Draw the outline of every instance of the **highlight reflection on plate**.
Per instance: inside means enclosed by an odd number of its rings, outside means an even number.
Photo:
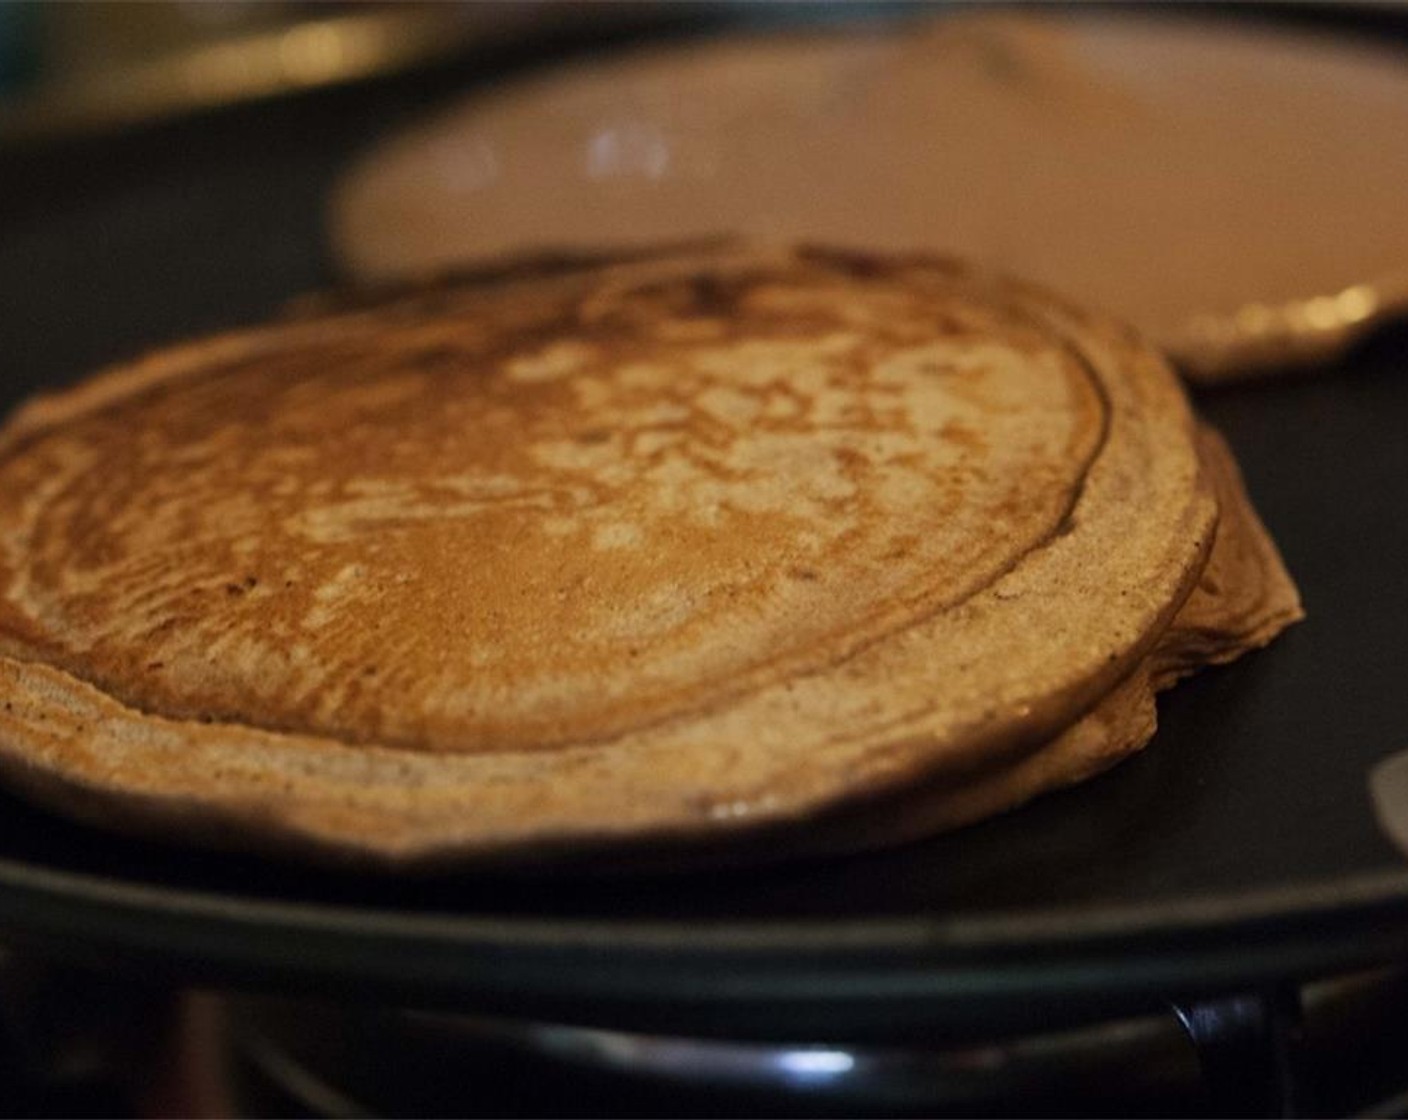
[[[338,255],[353,277],[381,282],[530,249],[591,250],[735,233],[903,250],[913,248],[956,253],[1045,283],[1128,318],[1171,352],[1191,375],[1209,379],[1329,356],[1386,316],[1408,307],[1408,144],[1408,66],[1393,54],[1312,35],[1228,22],[1084,12],[976,12],[919,21],[661,47],[561,69],[481,95],[376,148],[350,172],[333,201],[330,226]]]

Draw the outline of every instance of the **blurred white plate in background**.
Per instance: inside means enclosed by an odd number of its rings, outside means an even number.
[[[480,94],[374,149],[350,172],[331,205],[331,234],[340,261],[355,278],[383,282],[532,250],[598,250],[729,233],[959,254],[1041,282],[1123,315],[1168,349],[1191,375],[1211,378],[1326,357],[1408,301],[1408,66],[1392,52],[1257,24],[1099,12],[1018,13],[988,10],[910,22],[659,47],[572,65]]]

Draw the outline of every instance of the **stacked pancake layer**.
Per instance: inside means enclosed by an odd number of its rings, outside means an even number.
[[[578,268],[529,268],[168,350],[26,407],[0,432],[0,761],[9,782],[79,815],[223,842],[389,862],[530,861],[771,841],[768,852],[880,844],[971,821],[1108,766],[1153,734],[1152,692],[1189,669],[1265,642],[1300,613],[1294,590],[1240,489],[1230,456],[1198,426],[1167,367],[1126,331],[1035,291],[939,261],[805,251],[734,251]]]

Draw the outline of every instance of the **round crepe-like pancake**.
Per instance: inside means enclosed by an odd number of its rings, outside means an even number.
[[[1142,666],[1205,567],[1218,509],[1184,396],[1162,361],[1124,330],[1029,289],[942,262],[806,251],[726,251],[548,273],[530,270],[169,350],[22,409],[0,433],[0,757],[10,780],[80,812],[225,839],[387,860],[528,859],[668,839],[708,839],[816,818],[919,783],[954,782],[1020,763]]]

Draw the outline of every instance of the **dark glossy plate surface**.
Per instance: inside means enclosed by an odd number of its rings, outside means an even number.
[[[893,852],[747,872],[538,883],[477,877],[400,881],[316,872],[108,837],[0,796],[0,927],[68,953],[126,951],[143,964],[195,976],[627,1023],[763,1033],[883,1033],[908,1026],[1020,1021],[1050,1012],[1155,999],[1170,988],[1210,988],[1408,954],[1408,863],[1376,829],[1365,783],[1370,766],[1408,744],[1408,328],[1392,326],[1324,374],[1202,394],[1199,407],[1233,442],[1254,497],[1303,592],[1310,618],[1265,651],[1185,683],[1160,703],[1161,731],[1148,750],[1105,777],[976,828]],[[292,295],[330,281],[318,234],[323,194],[348,156],[378,133],[464,83],[466,72],[447,69],[409,79],[313,95],[74,146],[0,154],[0,404],[175,337],[259,319]],[[483,78],[539,58],[530,51],[474,68]]]

